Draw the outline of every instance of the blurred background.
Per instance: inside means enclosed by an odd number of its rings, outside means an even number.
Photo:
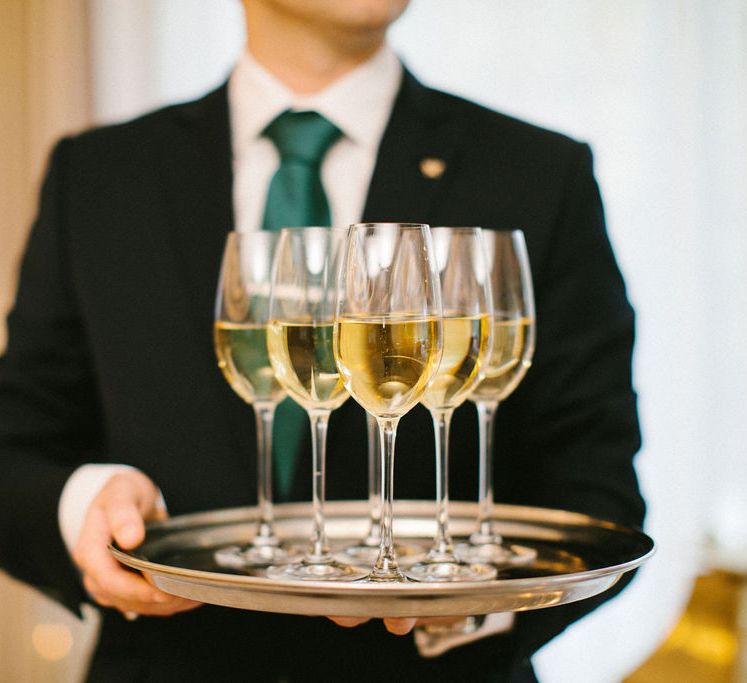
[[[747,681],[747,207],[747,4],[742,0],[566,0],[469,0],[416,0],[390,33],[396,50],[423,81],[591,143],[611,237],[639,318],[634,371],[645,442],[636,464],[649,505],[646,530],[658,542],[658,552],[622,595],[568,630],[534,657],[542,683],[589,682]],[[0,0],[0,310],[5,313],[13,298],[18,260],[34,211],[38,187],[51,144],[62,134],[128,118],[163,104],[196,97],[225,80],[244,42],[243,21],[239,0]],[[83,622],[0,573],[0,681],[78,682],[96,635],[97,613],[89,608]],[[6,332],[0,326],[0,349]]]

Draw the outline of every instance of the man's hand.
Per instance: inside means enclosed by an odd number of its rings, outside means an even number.
[[[464,621],[464,617],[447,617],[411,618],[404,617],[398,618],[384,618],[383,621],[386,629],[391,633],[397,635],[405,635],[411,631],[416,627],[430,625],[441,625],[446,626],[459,623]],[[343,617],[327,617],[336,624],[343,627],[355,627],[370,620],[367,618]]]
[[[72,553],[73,560],[82,572],[84,588],[100,606],[116,608],[131,619],[133,615],[166,616],[195,608],[203,604],[167,594],[148,583],[142,575],[126,568],[113,558],[107,547],[113,539],[125,551],[134,548],[145,539],[145,520],[166,518],[166,512],[158,507],[158,490],[151,480],[141,472],[133,470],[117,473],[111,477],[89,506],[80,535]]]

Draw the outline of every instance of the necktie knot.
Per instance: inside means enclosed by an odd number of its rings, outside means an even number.
[[[270,123],[262,134],[269,138],[277,148],[282,160],[296,160],[311,165],[319,165],[330,146],[340,137],[341,131],[332,123],[320,114],[313,111],[296,112],[286,111],[281,114]]]

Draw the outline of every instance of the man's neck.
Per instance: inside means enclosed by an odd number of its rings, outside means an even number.
[[[342,35],[329,32],[310,30],[306,24],[284,17],[282,25],[278,25],[277,18],[268,15],[256,16],[253,11],[248,11],[247,19],[248,50],[257,61],[296,94],[311,94],[322,90],[373,56],[384,44],[385,30],[375,33],[365,32]],[[255,6],[258,12],[263,12],[260,3]],[[253,29],[261,25],[264,30]],[[265,30],[271,24],[273,30]]]

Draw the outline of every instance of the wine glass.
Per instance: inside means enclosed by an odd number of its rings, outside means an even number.
[[[269,321],[267,339],[270,359],[277,379],[291,398],[305,408],[310,418],[312,434],[312,533],[307,551],[301,561],[282,566],[268,567],[267,574],[270,578],[304,580],[356,580],[368,574],[365,569],[337,561],[330,552],[326,537],[324,512],[326,436],[331,412],[342,405],[349,396],[341,379],[334,360],[332,339],[335,304],[337,259],[345,237],[344,231],[320,227],[303,227],[281,229],[272,269]]]
[[[220,565],[234,568],[261,567],[292,560],[300,555],[296,549],[283,547],[274,531],[272,487],[272,435],[273,419],[276,407],[286,394],[276,379],[268,357],[266,334],[268,316],[270,269],[276,243],[276,234],[264,231],[247,233],[230,232],[226,239],[217,293],[214,327],[214,344],[220,369],[234,391],[247,403],[253,407],[256,421],[258,454],[257,489],[259,519],[256,533],[247,547],[231,546],[215,551],[215,560]]]
[[[432,545],[425,558],[405,572],[409,578],[420,581],[475,581],[492,579],[498,573],[493,565],[467,562],[457,557],[448,528],[449,429],[454,410],[465,401],[480,380],[491,351],[492,337],[492,303],[490,281],[481,229],[476,227],[436,227],[431,230],[439,270],[443,311],[443,355],[437,372],[420,400],[430,413],[434,424],[436,465],[436,533]]]
[[[495,417],[500,402],[506,399],[517,387],[530,367],[534,351],[535,337],[535,309],[530,267],[523,231],[484,231],[483,236],[490,266],[493,303],[493,344],[485,375],[469,397],[476,405],[479,431],[479,473],[478,530],[470,536],[469,542],[456,546],[458,555],[468,561],[485,561],[500,565],[516,565],[529,563],[537,556],[534,549],[518,545],[507,545],[493,529],[492,512],[494,503],[493,482],[493,441]]]
[[[338,299],[334,329],[334,354],[345,386],[356,401],[377,420],[381,445],[381,541],[377,558],[368,577],[370,581],[406,581],[405,577],[398,565],[393,542],[393,471],[396,430],[400,418],[416,405],[437,370],[442,350],[442,335],[440,286],[429,226],[421,224],[384,223],[351,224],[348,232],[338,283]]]

